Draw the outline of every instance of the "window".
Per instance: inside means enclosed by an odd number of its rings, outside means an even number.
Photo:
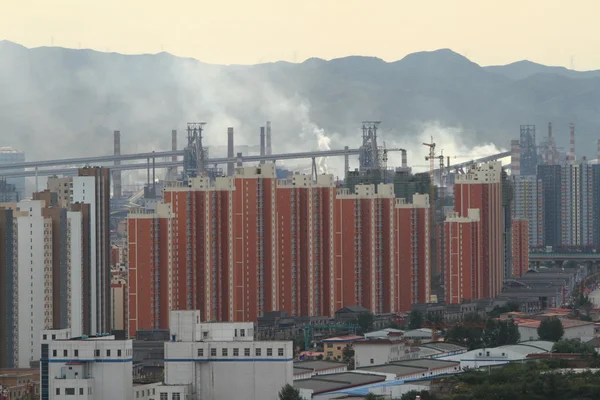
[[[372,357],[370,360],[370,364],[374,364],[374,360]]]
[[[56,395],[60,395],[60,388],[57,388],[56,391]]]
[[[68,350],[63,350],[63,356],[66,357],[68,356]]]
[[[330,357],[332,357],[333,356],[333,352],[327,352],[327,356]]]
[[[119,350],[117,350],[117,356],[119,356],[119,358],[122,354],[122,352],[119,348]]]
[[[490,356],[490,352],[488,350],[486,353],[487,358],[488,357]]]
[[[75,389],[73,388],[66,388],[65,390],[65,394],[68,395],[75,395]]]
[[[56,357],[57,355],[57,350],[53,350],[53,357]]]
[[[327,348],[333,348],[333,344],[332,343],[328,343],[327,346]]]
[[[250,355],[250,350],[249,348],[245,348],[244,351],[244,356],[249,357]]]
[[[173,393],[172,396],[172,400],[180,400],[180,394],[178,393]]]
[[[111,352],[110,349],[107,349],[106,352],[106,356],[109,357],[111,356]]]
[[[199,357],[204,357],[204,350],[203,348],[199,348],[197,351],[198,358]]]
[[[100,357],[100,350],[95,350],[95,357]]]
[[[204,332],[203,333],[203,338],[207,338],[208,336],[208,332],[206,331]]]
[[[216,348],[211,348],[211,356],[213,356],[213,357],[217,355],[217,353]]]
[[[256,348],[255,351],[255,355],[257,356],[261,356],[261,348]]]
[[[267,356],[269,357],[273,355],[272,352],[272,348],[267,348]]]
[[[52,340],[55,340],[56,339],[56,335],[54,333],[52,336]]]
[[[239,330],[235,329],[234,336],[237,337],[238,335],[238,331]]]
[[[223,348],[222,351],[222,356],[228,356],[228,350],[227,348]]]
[[[84,389],[82,388],[80,388],[79,393],[79,395],[83,395],[84,393]]]
[[[78,357],[79,356],[78,351],[78,349],[75,349],[74,352],[74,357]]]
[[[245,337],[245,329],[240,329],[240,335],[241,337]]]
[[[47,340],[47,336],[45,333],[43,336],[43,340]]]
[[[233,356],[237,357],[238,355],[239,357],[239,350],[238,348],[234,348],[233,351]]]
[[[282,357],[283,355],[284,357],[284,349],[282,348],[278,348],[278,356]]]
[[[168,400],[168,394],[166,393],[160,393],[160,400]]]

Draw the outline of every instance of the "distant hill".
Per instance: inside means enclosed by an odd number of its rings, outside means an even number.
[[[225,145],[227,125],[236,127],[236,144],[258,144],[258,127],[269,119],[273,125],[273,147],[276,152],[317,149],[316,128],[322,128],[331,139],[331,147],[359,146],[361,120],[382,120],[381,130],[385,140],[398,146],[421,146],[416,135],[423,133],[423,123],[434,121],[443,126],[460,128],[456,135],[469,146],[491,142],[508,149],[510,139],[518,137],[519,124],[537,124],[539,137],[545,135],[545,126],[552,120],[559,145],[567,145],[568,122],[576,123],[578,148],[582,154],[587,148],[595,154],[595,141],[600,135],[600,71],[578,72],[523,61],[505,66],[481,67],[449,49],[411,54],[396,62],[385,62],[377,58],[352,56],[328,61],[313,58],[298,64],[282,62],[253,65],[212,65],[163,53],[152,55],[129,55],[48,47],[29,49],[7,41],[0,41],[0,144],[26,150],[29,160],[112,153],[112,130],[121,129],[123,152],[170,148],[170,129],[180,129],[180,148],[186,122],[207,121],[206,144]]]

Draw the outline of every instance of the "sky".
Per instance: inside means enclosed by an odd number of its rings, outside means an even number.
[[[597,21],[600,10],[600,1],[590,0],[354,0],[91,0],[0,0],[0,38],[31,47],[52,45],[71,48],[85,48],[129,54],[168,52],[178,56],[192,57],[208,63],[231,64],[251,64],[281,60],[299,62],[311,57],[329,59],[353,55],[375,56],[388,61],[395,61],[412,52],[449,48],[482,65],[498,65],[525,59],[549,65],[558,65],[579,70],[600,69],[600,38]]]

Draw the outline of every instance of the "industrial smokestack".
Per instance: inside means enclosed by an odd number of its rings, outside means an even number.
[[[272,154],[271,139],[271,122],[269,121],[267,121],[266,126],[266,153],[267,155],[271,155]]]
[[[113,182],[113,197],[119,199],[122,197],[122,190],[121,171],[114,170],[112,174]],[[120,144],[120,131],[114,131],[114,155],[121,155]],[[116,166],[120,165],[120,161],[115,161],[114,164]]]
[[[227,133],[228,137],[227,152],[227,157],[230,159],[234,157],[234,128],[232,127],[228,127]],[[227,175],[229,176],[233,176],[234,174],[234,162],[230,161],[229,161],[227,165]]]
[[[569,124],[570,130],[570,163],[574,165],[576,157],[575,154],[575,127],[573,123]]]
[[[265,156],[265,127],[260,127],[260,156],[263,157]],[[264,159],[261,159],[261,164],[264,163]]]
[[[406,168],[408,168],[407,161],[407,151],[403,149],[401,151],[402,163],[401,165],[403,169]]]
[[[172,147],[171,151],[177,151],[177,130],[172,130],[171,137]],[[177,179],[177,167],[173,167],[169,168],[168,173],[169,180],[174,181]],[[177,156],[172,156],[171,162],[177,162]]]
[[[520,141],[518,140],[511,140],[511,174],[515,176],[521,175],[520,174]]]

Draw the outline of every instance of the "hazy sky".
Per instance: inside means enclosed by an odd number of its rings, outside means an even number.
[[[156,53],[162,50],[181,56],[188,56],[212,63],[253,63],[279,60],[302,61],[308,57],[333,58],[350,55],[370,55],[392,61],[414,51],[450,48],[483,65],[502,64],[526,58],[541,63],[571,67],[571,61],[577,70],[600,69],[600,28],[598,24],[600,1],[594,0],[284,0],[0,0],[0,38],[17,42],[29,47],[54,45],[75,48],[81,47],[125,53]]]

